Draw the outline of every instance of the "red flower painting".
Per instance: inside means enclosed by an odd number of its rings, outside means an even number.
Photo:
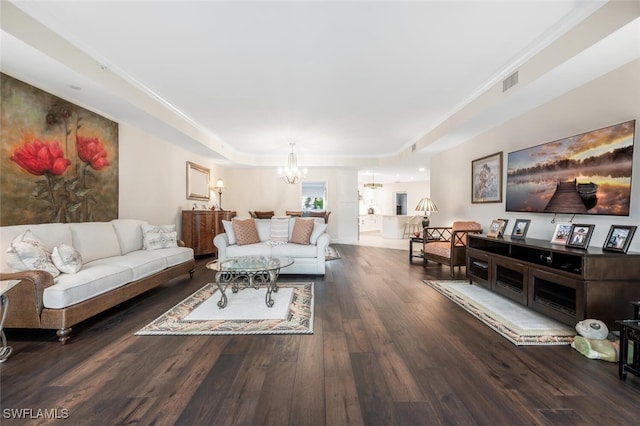
[[[2,198],[0,205],[0,226],[37,223],[70,223],[100,221],[108,221],[118,217],[118,124],[70,102],[2,74],[0,81],[0,120],[2,124],[0,166],[0,194]]]
[[[94,170],[100,170],[109,165],[107,158],[107,153],[102,143],[95,137],[86,137],[78,135],[76,138],[76,147],[79,158],[85,163],[89,163]]]
[[[21,167],[33,175],[40,176],[46,173],[55,176],[61,175],[72,162],[64,156],[64,152],[57,141],[41,141],[36,139],[30,142],[26,142],[22,147],[16,149],[10,159],[15,162]]]

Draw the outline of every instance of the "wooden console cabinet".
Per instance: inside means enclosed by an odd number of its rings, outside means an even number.
[[[633,317],[632,301],[640,301],[640,253],[620,253],[604,251],[599,248],[578,249],[554,244],[544,240],[532,239],[490,238],[483,235],[468,235],[467,274],[470,280],[520,303],[534,310],[572,326],[586,318],[603,320],[610,329],[617,329],[616,320]]]
[[[236,214],[236,212],[230,211],[194,210],[182,210],[182,239],[187,247],[193,248],[195,256],[217,254],[217,250],[213,243],[214,236],[224,232],[222,220],[231,220]]]

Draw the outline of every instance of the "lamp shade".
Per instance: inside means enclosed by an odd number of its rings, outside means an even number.
[[[438,210],[437,206],[435,204],[429,197],[424,197],[426,198],[421,199],[415,209],[417,211],[424,211],[426,216],[426,212],[437,212]]]
[[[224,190],[224,183],[222,179],[223,178],[219,178],[216,182],[214,189],[215,187],[220,193],[223,188]]]

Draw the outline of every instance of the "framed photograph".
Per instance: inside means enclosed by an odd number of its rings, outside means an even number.
[[[526,236],[530,222],[530,220],[526,219],[516,219],[511,235],[512,238],[515,238],[524,239]]]
[[[553,244],[560,244],[565,245],[568,239],[571,229],[572,224],[567,222],[561,222],[556,224],[556,227],[550,242]]]
[[[487,233],[487,237],[498,238],[503,234],[506,223],[501,219],[496,219],[494,220],[493,220],[488,232]]]
[[[612,225],[604,244],[603,249],[604,250],[626,253],[628,249],[633,236],[636,230],[637,226],[630,226]]]
[[[593,232],[595,225],[589,224],[573,224],[570,230],[568,239],[565,245],[570,247],[583,248],[587,248],[588,244]]]
[[[502,202],[502,175],[503,153],[500,152],[481,158],[472,161],[472,171],[471,175],[472,183],[472,203],[497,203]]]

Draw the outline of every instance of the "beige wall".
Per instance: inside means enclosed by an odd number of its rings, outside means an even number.
[[[510,234],[514,218],[531,219],[528,237],[550,239],[555,227],[552,214],[532,214],[505,212],[505,202],[490,204],[471,204],[471,161],[500,151],[504,152],[503,183],[506,179],[507,153],[517,150],[630,120],[636,119],[636,148],[632,181],[631,212],[630,217],[577,215],[573,223],[587,223],[596,225],[590,246],[602,247],[611,224],[628,225],[638,225],[640,214],[640,164],[638,152],[640,112],[640,59],[574,90],[527,113],[476,137],[457,147],[435,156],[432,161],[431,178],[431,192],[440,210],[432,215],[432,224],[444,225],[458,219],[474,219],[487,228],[494,218],[507,218],[511,220],[506,232]],[[630,251],[640,251],[640,236],[635,237],[630,247]],[[569,221],[572,215],[558,215],[559,221]],[[451,167],[456,163],[460,167]]]
[[[120,137],[119,146],[120,167],[119,218],[133,218],[145,220],[153,224],[176,224],[180,230],[181,209],[191,209],[194,202],[186,199],[186,162],[190,161],[210,169],[213,183],[223,171],[204,156],[194,154],[177,145],[158,138],[126,123],[121,122],[119,128]],[[209,204],[213,204],[217,200],[213,199]],[[206,202],[196,201],[199,205]]]

